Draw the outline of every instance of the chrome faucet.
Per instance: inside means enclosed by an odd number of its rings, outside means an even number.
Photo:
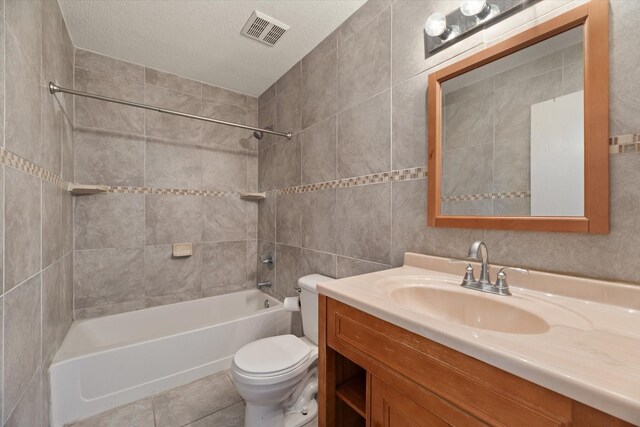
[[[270,280],[267,280],[263,281],[258,281],[257,284],[257,288],[261,290],[264,288],[269,288],[273,285],[272,284]]]
[[[488,250],[486,244],[482,241],[475,241],[471,246],[469,250],[467,258],[470,260],[481,261],[481,271],[479,280],[477,282],[485,284],[490,284],[490,267],[489,263]]]
[[[260,261],[261,263],[265,265],[271,270],[274,268],[275,262],[275,258],[274,256],[270,251],[265,258],[261,258]]]
[[[470,247],[467,259],[481,262],[481,269],[480,278],[476,281],[473,275],[473,269],[469,263],[465,271],[465,276],[461,285],[462,287],[483,292],[506,296],[512,295],[510,291],[507,283],[505,270],[511,270],[523,273],[528,274],[528,270],[519,268],[507,267],[501,268],[498,274],[496,284],[491,283],[490,276],[490,266],[487,246],[483,241],[476,241]]]

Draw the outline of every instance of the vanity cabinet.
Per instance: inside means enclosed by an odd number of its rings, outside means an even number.
[[[373,427],[432,426],[630,426],[630,424],[459,352],[413,333],[333,299],[320,295],[319,304],[319,372],[319,426],[324,427],[369,426]]]
[[[435,395],[426,391],[421,393],[413,394],[405,394],[376,377],[371,377],[371,425],[376,426],[394,427],[409,426],[431,426],[435,427],[458,426],[486,426],[486,424],[469,415]]]

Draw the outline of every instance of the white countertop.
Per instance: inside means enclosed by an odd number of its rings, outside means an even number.
[[[406,254],[403,267],[322,283],[317,286],[320,293],[422,336],[461,352],[554,391],[634,424],[640,424],[640,286],[629,285],[532,271],[528,277],[511,272],[509,280],[513,297],[497,296],[460,288],[465,265],[452,264],[446,259],[424,255]],[[427,278],[454,289],[481,295],[486,298],[509,299],[509,303],[523,308],[531,307],[532,311],[544,318],[551,326],[547,332],[536,334],[516,334],[480,329],[438,319],[426,312],[412,311],[389,297],[389,292],[394,286],[394,282],[403,283],[411,279]]]

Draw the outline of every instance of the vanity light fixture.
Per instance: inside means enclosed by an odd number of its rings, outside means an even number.
[[[447,3],[454,3],[459,6],[447,14],[437,12],[430,15],[425,22],[423,34],[424,39],[425,59],[439,51],[463,40],[471,35],[500,21],[542,0],[457,0],[453,2],[443,2]]]
[[[497,5],[488,3],[486,0],[462,0],[460,6],[460,10],[464,16],[471,17],[475,16],[479,23],[487,21],[500,14],[500,10]]]
[[[443,13],[436,12],[429,16],[425,23],[425,31],[429,36],[434,37],[438,37],[443,41],[451,39],[456,37],[459,33],[459,27],[455,25],[451,26],[447,26],[446,17]]]

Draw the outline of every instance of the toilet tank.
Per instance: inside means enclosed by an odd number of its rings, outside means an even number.
[[[318,341],[318,297],[316,288],[316,284],[334,280],[335,279],[318,274],[310,274],[299,279],[298,284],[301,290],[300,297],[301,310],[303,329],[305,337],[317,345]]]

